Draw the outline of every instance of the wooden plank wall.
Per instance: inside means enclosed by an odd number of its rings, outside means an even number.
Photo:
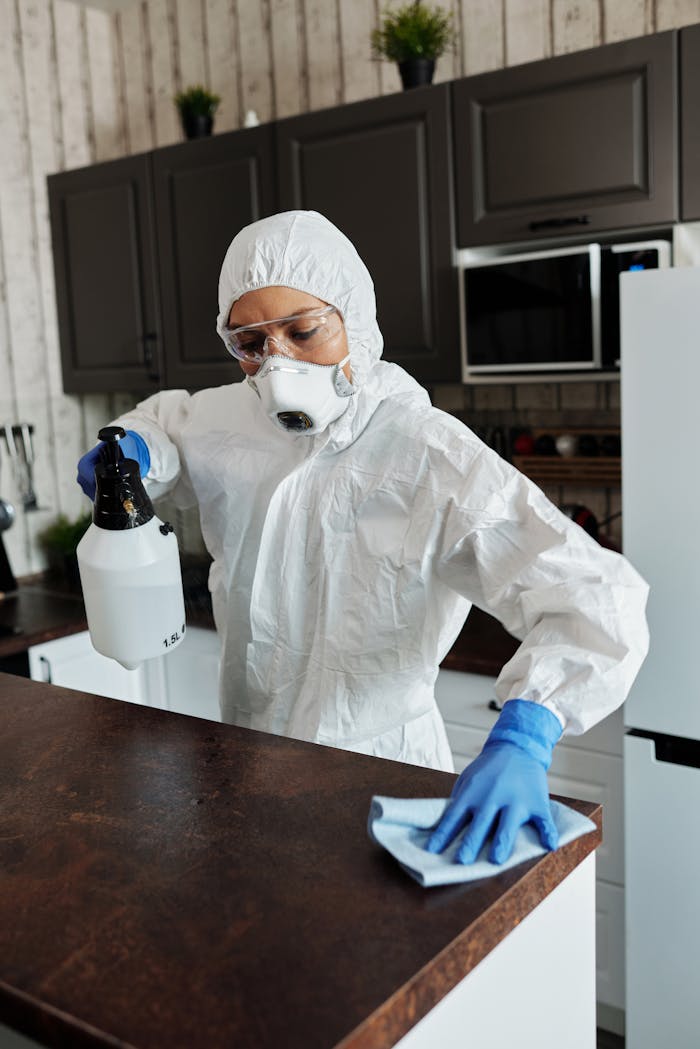
[[[0,0],[0,142],[0,424],[27,421],[36,426],[36,483],[41,509],[33,514],[18,513],[18,523],[4,536],[16,574],[28,574],[44,566],[35,535],[59,510],[73,515],[88,506],[74,483],[74,465],[82,450],[91,445],[99,427],[133,401],[129,395],[69,397],[62,394],[45,177],[49,172],[76,167],[178,141],[180,134],[172,97],[182,86],[204,81],[223,98],[215,129],[223,132],[241,126],[248,110],[253,108],[261,121],[399,90],[396,68],[370,58],[369,35],[385,5],[379,0],[135,0],[114,14],[71,0]],[[451,12],[460,37],[454,52],[439,60],[435,79],[439,81],[700,21],[700,0],[432,0]],[[0,448],[0,495],[17,503],[18,493],[4,450]]]

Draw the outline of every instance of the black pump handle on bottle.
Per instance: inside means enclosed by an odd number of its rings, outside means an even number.
[[[127,435],[121,426],[108,426],[102,428],[98,433],[98,439],[105,443],[100,453],[101,458],[105,465],[111,465],[116,467],[123,456],[120,446],[120,441]]]
[[[155,515],[153,507],[142,483],[138,460],[124,457],[119,443],[126,435],[124,428],[117,426],[108,426],[99,430],[98,437],[103,443],[98,461],[95,466],[96,491],[93,514],[93,521],[95,525],[106,530],[130,530],[148,523]]]

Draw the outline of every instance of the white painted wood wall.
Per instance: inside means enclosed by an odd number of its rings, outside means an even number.
[[[137,0],[115,15],[73,0],[0,0],[0,246],[0,425],[27,421],[36,426],[36,488],[42,509],[30,515],[19,512],[17,525],[3,535],[16,574],[23,575],[44,567],[35,534],[60,510],[73,516],[88,505],[74,482],[75,464],[83,450],[92,445],[98,428],[133,401],[129,395],[70,397],[62,394],[45,175],[179,141],[181,137],[172,98],[181,87],[202,81],[223,97],[215,131],[239,128],[248,109],[255,109],[261,121],[400,90],[395,67],[370,60],[369,35],[385,5],[381,0],[147,0]],[[439,59],[436,81],[444,80],[700,21],[700,0],[438,0],[453,13],[460,38],[454,53]],[[0,449],[0,496],[19,502],[6,458]]]

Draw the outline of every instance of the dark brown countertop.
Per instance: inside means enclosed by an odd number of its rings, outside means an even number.
[[[410,879],[391,858],[367,838],[366,821],[371,795],[444,796],[452,789],[452,775],[196,719],[0,674],[0,1021],[50,1045],[187,1049],[266,1049],[382,1049],[393,1045],[535,907],[601,840],[594,832],[549,855],[478,883],[426,890]],[[570,802],[601,826],[601,807],[587,802]]]
[[[20,585],[16,595],[11,595],[0,601],[0,659],[26,650],[33,645],[88,629],[81,596],[61,588],[60,582],[49,577],[45,582],[40,579]],[[441,665],[446,669],[496,676],[515,651],[519,644],[496,620],[474,607],[454,645]],[[190,599],[186,600],[187,620],[189,624],[214,629],[209,603],[203,596],[203,585],[200,573]]]
[[[16,593],[0,598],[0,659],[22,652],[35,645],[82,631],[87,627],[82,597],[45,586],[19,586]]]

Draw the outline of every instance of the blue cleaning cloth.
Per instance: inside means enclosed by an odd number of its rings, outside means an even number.
[[[373,796],[368,821],[368,832],[371,838],[394,856],[407,873],[425,887],[466,882],[496,875],[527,860],[546,854],[548,850],[541,845],[538,833],[532,825],[526,824],[519,829],[511,857],[502,864],[492,864],[487,858],[490,840],[485,843],[474,863],[466,865],[453,861],[461,839],[461,834],[440,854],[429,854],[424,847],[433,828],[449,803],[449,799],[433,798],[419,799]],[[551,801],[552,815],[559,833],[559,846],[565,845],[584,834],[596,829],[596,823],[562,803]]]

